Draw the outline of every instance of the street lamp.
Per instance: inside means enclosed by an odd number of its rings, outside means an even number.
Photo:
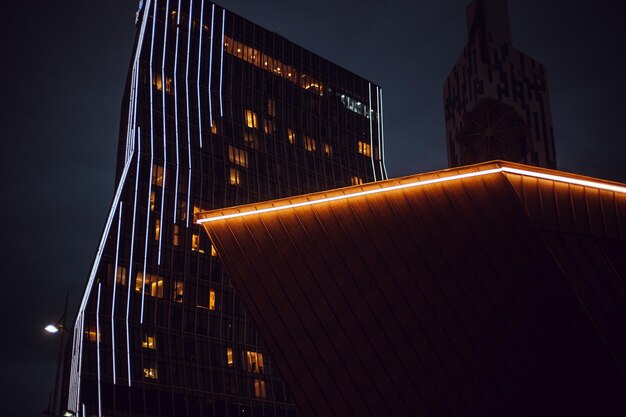
[[[54,385],[54,391],[52,401],[52,406],[48,413],[52,417],[58,416],[56,415],[57,406],[60,368],[62,359],[64,337],[66,328],[66,320],[68,304],[69,290],[66,294],[65,303],[63,313],[60,319],[54,324],[47,324],[44,328],[45,331],[52,334],[61,333],[60,339]],[[63,417],[71,417],[75,416],[75,412],[68,410],[64,410],[59,415]]]

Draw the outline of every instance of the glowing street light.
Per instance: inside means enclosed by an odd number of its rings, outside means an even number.
[[[63,330],[63,329],[62,325],[58,324],[47,324],[44,328],[44,330],[52,334],[55,334]]]

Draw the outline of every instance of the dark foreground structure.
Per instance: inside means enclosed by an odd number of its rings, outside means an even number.
[[[626,186],[562,172],[503,162],[491,162],[314,194],[198,214],[196,219],[205,227],[304,416],[591,416],[626,416],[626,326]]]
[[[543,65],[514,47],[512,42],[507,0],[473,0],[467,8],[468,42],[448,77],[443,89],[449,167],[453,167],[499,159],[556,169],[556,157],[546,69]]]
[[[137,17],[137,34],[124,97],[114,198],[73,328],[62,406],[82,417],[145,416],[207,417],[216,416],[295,416],[297,411],[258,334],[206,236],[192,220],[195,212],[384,179],[383,150],[382,90],[370,82],[207,0],[149,0],[141,2]]]

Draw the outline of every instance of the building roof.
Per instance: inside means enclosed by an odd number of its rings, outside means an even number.
[[[498,161],[198,214],[197,221],[205,227],[304,416],[342,416],[591,415],[624,415],[626,411],[626,330],[623,325],[626,314],[626,185],[550,170]]]

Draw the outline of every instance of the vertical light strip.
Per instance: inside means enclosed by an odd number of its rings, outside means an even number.
[[[176,219],[178,196],[179,172],[179,143],[178,120],[178,111],[177,88],[178,51],[179,39],[181,8],[181,0],[179,0],[177,10],[177,18],[176,39],[174,67],[174,78],[173,82],[174,86],[174,94],[175,116],[174,121],[176,142],[175,146],[176,154],[176,167],[175,188],[174,199],[175,197],[174,214],[173,222],[176,223]]]
[[[78,382],[76,402],[78,403],[80,400],[80,395],[82,375],[82,362],[83,350],[81,349],[79,354],[78,365]],[[81,342],[83,340],[84,330],[84,315],[82,315],[80,321],[80,329],[79,333]]]
[[[215,4],[212,5],[211,20],[211,29],[210,42],[209,65],[209,73],[208,88],[209,110],[210,119],[211,127],[213,126],[212,101],[212,74],[213,42],[214,24],[214,20]]]
[[[121,201],[120,204],[119,209],[118,226],[116,244],[116,254],[114,266],[113,289],[112,299],[111,314],[111,326],[112,348],[112,361],[113,365],[112,369],[113,381],[114,386],[116,383],[116,359],[115,354],[116,350],[115,341],[115,329],[114,322],[115,314],[116,292],[117,282],[118,278],[119,258],[120,233],[121,231],[121,223],[123,207],[123,203]]]
[[[385,153],[384,130],[384,123],[383,100],[383,91],[381,87],[380,92],[380,108],[381,130],[381,157],[383,169],[384,171],[385,179],[388,179],[388,176],[386,168],[385,159]]]
[[[163,151],[164,155],[163,168],[163,183],[161,197],[161,204],[160,225],[164,224],[163,220],[165,209],[165,195],[167,176],[167,145],[166,140],[167,136],[166,115],[166,88],[164,83],[166,82],[165,64],[166,60],[166,51],[169,16],[169,0],[167,0],[164,19],[165,22],[164,27],[164,38],[163,43],[162,64],[161,68],[162,74],[162,109],[163,131]],[[160,265],[161,257],[161,241],[159,241],[159,250],[158,265]],[[174,204],[174,222],[176,218],[176,198]]]
[[[371,83],[368,83],[369,106],[368,110],[369,112],[369,121],[370,143],[370,155],[372,166],[373,171],[374,181],[377,181],[376,171],[374,161],[374,152],[373,139],[372,116],[373,118],[372,105]]]
[[[202,41],[204,29],[204,22],[203,18],[204,10],[204,0],[202,0],[201,5],[200,28],[199,38],[198,59],[197,87],[198,107],[199,133],[199,141],[200,149],[204,148],[203,147],[202,132],[202,109],[201,105],[200,84],[201,67],[202,57]]]
[[[191,136],[190,119],[189,112],[190,114],[189,95],[189,69],[190,47],[192,26],[193,0],[191,0],[190,3],[188,16],[189,17],[187,51],[186,74],[185,84],[186,88],[186,99],[187,109],[186,108],[187,123],[188,156],[188,179],[187,202],[186,225],[187,229],[189,227],[190,199],[191,188],[192,172]],[[200,22],[200,37],[202,34],[202,22]]]
[[[223,117],[223,106],[222,91],[223,69],[224,46],[224,42],[225,20],[226,11],[224,8],[222,11],[222,22],[221,35],[220,52],[221,56],[220,61],[220,83],[219,88],[220,110],[220,116]]]
[[[382,179],[386,179],[386,178],[382,164],[382,156],[381,133],[380,110],[380,88],[376,85],[376,105],[377,105],[375,114],[377,119],[377,136],[378,150],[377,157],[378,155],[377,164],[380,170],[380,174]]]
[[[133,209],[133,223],[131,237],[130,259],[129,268],[129,283],[127,297],[126,314],[125,318],[126,336],[127,365],[128,375],[128,386],[131,386],[131,371],[130,354],[129,331],[129,322],[130,302],[132,289],[131,288],[131,284],[133,281],[133,276],[134,246],[135,240],[136,220],[138,193],[138,182],[140,171],[141,150],[140,131],[140,127],[137,142],[138,143],[137,152],[137,161],[134,198]]]
[[[101,396],[101,377],[100,354],[100,327],[99,312],[100,308],[101,288],[101,283],[98,283],[97,303],[96,310],[96,341],[97,375],[98,399],[98,417],[102,417]]]

